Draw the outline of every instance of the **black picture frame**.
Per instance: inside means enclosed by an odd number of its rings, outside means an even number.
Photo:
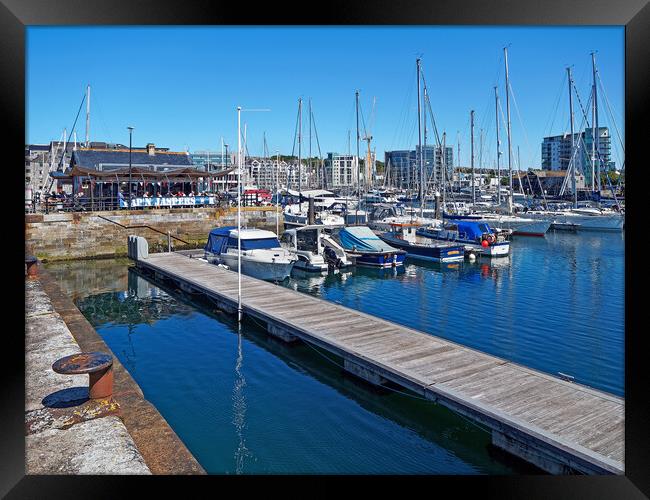
[[[34,498],[72,496],[105,497],[131,493],[134,481],[144,485],[144,478],[70,476],[25,476],[24,451],[24,339],[20,332],[25,319],[19,313],[25,302],[13,288],[22,289],[24,280],[18,260],[22,252],[17,242],[24,237],[24,221],[22,211],[22,185],[24,173],[19,167],[24,160],[19,135],[25,128],[25,27],[31,25],[151,25],[233,24],[238,25],[278,24],[313,25],[343,24],[428,25],[625,25],[625,135],[626,163],[632,165],[626,184],[626,237],[625,364],[626,431],[625,476],[572,477],[538,476],[496,477],[433,476],[427,477],[263,477],[264,483],[281,481],[309,487],[303,492],[341,494],[353,483],[361,482],[359,486],[385,489],[388,480],[407,494],[411,491],[435,492],[441,487],[455,495],[466,493],[504,498],[642,498],[650,494],[650,403],[649,363],[643,341],[648,332],[641,317],[644,303],[641,251],[643,247],[640,204],[646,164],[642,151],[648,141],[640,137],[647,119],[650,90],[650,6],[645,0],[603,1],[571,0],[539,2],[534,0],[507,1],[453,0],[407,3],[394,1],[354,2],[338,0],[320,4],[295,3],[282,5],[272,2],[252,6],[231,2],[210,2],[206,0],[109,1],[91,0],[2,0],[0,7],[0,70],[2,85],[1,99],[4,121],[9,127],[3,152],[5,181],[10,185],[4,219],[7,232],[5,254],[12,279],[5,283],[7,314],[18,321],[15,328],[5,328],[2,363],[3,401],[0,424],[1,441],[0,494],[9,498]],[[62,48],[62,64],[78,65],[72,48]],[[169,488],[169,478],[146,481],[147,487]],[[207,479],[187,478],[194,485]],[[419,483],[412,488],[406,489],[406,481]]]

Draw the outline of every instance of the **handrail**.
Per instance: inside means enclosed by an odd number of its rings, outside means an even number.
[[[115,224],[123,228],[127,229],[142,228],[146,228],[179,241],[187,245],[192,245],[190,243],[177,237],[173,236],[169,233],[166,233],[148,225],[135,225],[127,226],[120,223],[107,218],[101,215],[97,214],[96,216],[102,219]]]

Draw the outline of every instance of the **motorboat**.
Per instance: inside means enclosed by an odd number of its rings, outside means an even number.
[[[209,234],[207,243],[205,247],[205,259],[212,263],[227,266],[230,270],[238,271],[238,261],[241,260],[242,273],[259,279],[266,280],[280,281],[288,277],[298,258],[295,254],[281,246],[277,236],[274,232],[255,228],[243,228],[239,231],[236,226],[214,228]],[[241,252],[238,247],[238,238],[239,242]]]
[[[333,237],[330,233],[330,228],[325,228],[320,234],[320,241],[323,248],[323,254],[329,266],[334,269],[343,269],[354,265],[354,261],[346,254],[345,250]]]
[[[441,227],[419,227],[415,234],[440,241],[452,242],[462,244],[467,248],[478,251],[482,255],[493,257],[505,256],[509,254],[510,244],[508,240],[509,232],[495,230],[487,222],[463,220],[446,221]]]
[[[464,260],[464,245],[455,243],[435,242],[429,238],[418,236],[416,232],[419,225],[408,223],[394,223],[390,225],[390,231],[377,233],[380,238],[387,243],[396,248],[406,251],[408,256],[416,259],[427,260],[437,262],[450,262]]]
[[[294,269],[298,269],[311,272],[326,272],[329,266],[324,254],[324,248],[321,242],[321,233],[323,230],[323,225],[309,225],[285,230],[280,240],[282,246],[296,255],[298,259],[294,265]]]
[[[394,267],[402,265],[406,255],[405,251],[393,247],[381,239],[367,226],[353,226],[333,230],[332,234],[337,241],[345,250],[346,254],[354,259],[355,264],[363,266],[380,267]]]

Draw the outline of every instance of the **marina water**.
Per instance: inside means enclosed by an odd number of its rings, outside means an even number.
[[[263,329],[249,319],[239,329],[233,317],[217,311],[209,301],[149,282],[130,270],[127,259],[105,261],[77,261],[47,266],[141,387],[147,399],[153,403],[209,473],[462,474],[503,474],[532,472],[527,465],[489,447],[490,434],[443,407],[396,388],[377,389],[342,373],[340,359],[304,344],[286,345],[267,336]],[[575,382],[624,396],[624,238],[623,234],[550,232],[543,238],[514,238],[510,257],[444,265],[407,260],[404,268],[381,270],[357,268],[348,272],[318,276],[295,273],[285,286],[348,306],[557,376],[558,372],[574,377]]]

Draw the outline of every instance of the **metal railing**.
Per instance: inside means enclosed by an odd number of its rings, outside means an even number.
[[[192,244],[180,238],[171,235],[170,231],[165,232],[158,229],[145,224],[133,225],[127,226],[115,221],[101,215],[97,215],[97,217],[117,225],[125,229],[130,229],[145,228],[166,236],[168,237],[168,245],[171,252],[171,245],[170,240],[173,239],[181,242],[187,245],[191,245]]]

